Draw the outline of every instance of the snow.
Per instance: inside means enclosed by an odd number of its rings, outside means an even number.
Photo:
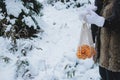
[[[60,7],[61,3],[59,5],[58,3],[54,6],[48,5],[44,6],[43,14],[42,18],[38,19],[40,25],[44,25],[45,26],[41,28],[44,29],[44,33],[42,34],[38,34],[39,37],[38,38],[28,39],[21,39],[17,40],[18,51],[14,54],[12,54],[12,50],[10,53],[11,45],[11,39],[8,39],[0,37],[0,57],[3,56],[9,57],[10,58],[10,62],[6,63],[5,61],[0,60],[0,80],[101,80],[99,79],[100,77],[98,71],[98,66],[94,64],[94,63],[91,57],[91,59],[81,60],[76,57],[76,51],[79,41],[80,36],[80,31],[82,24],[82,23],[79,18],[79,11],[80,9],[71,8],[66,10],[64,6]],[[24,77],[24,79],[20,77],[16,79],[16,66],[17,62],[15,61],[23,61],[21,60],[26,60],[29,62],[29,66],[25,67],[30,70],[28,74],[31,73],[32,77],[33,78],[29,79],[26,77]],[[17,17],[19,12],[20,14],[20,10],[17,11],[17,7],[14,12],[16,12],[17,13],[13,13],[9,11],[8,10],[9,14],[13,14]],[[6,0],[7,5],[9,5],[7,7],[13,8],[13,6],[9,6],[10,5],[9,0]],[[23,53],[27,52],[27,56],[22,56],[22,52]],[[32,24],[30,23],[30,25],[34,25]],[[18,5],[21,4],[20,2]],[[28,21],[30,20],[28,19],[27,19]],[[14,0],[10,0],[12,1]],[[39,0],[41,1],[43,0]],[[42,36],[42,40],[41,38]]]
[[[4,17],[2,13],[0,13],[0,19],[3,19]]]
[[[36,0],[39,1],[41,3],[45,1],[43,0]]]
[[[1,70],[0,71],[0,79],[3,80],[14,80],[15,76],[14,72],[15,74],[15,70],[13,66],[10,67],[9,65],[8,67]]]
[[[24,15],[24,19],[22,21],[26,23],[27,25],[31,27],[32,26],[34,26],[34,29],[38,29],[37,28],[34,22],[31,17],[27,16],[29,17],[25,17]]]
[[[13,16],[17,17],[19,16],[19,12],[20,14],[23,8],[24,10],[24,6],[20,4],[22,4],[22,2],[18,0],[17,1],[17,2],[14,0],[5,0],[7,11],[9,15],[15,15]]]

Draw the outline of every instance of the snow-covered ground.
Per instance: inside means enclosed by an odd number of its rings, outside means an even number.
[[[52,7],[54,6],[46,5],[44,8],[43,12],[44,16],[42,16],[42,22],[41,19],[39,24],[44,25],[42,28],[44,31],[44,33],[42,34],[38,34],[39,37],[38,38],[34,38],[30,40],[28,39],[25,40],[21,39],[17,41],[17,44],[19,49],[16,53],[15,55],[10,53],[8,50],[11,46],[10,45],[10,40],[6,39],[0,38],[0,55],[4,55],[10,57],[11,59],[9,63],[9,64],[4,63],[4,61],[0,60],[0,80],[16,80],[16,74],[15,76],[16,68],[16,61],[19,60],[25,60],[29,61],[30,65],[29,64],[28,69],[30,69],[30,73],[31,73],[33,78],[30,79],[24,78],[24,80],[100,80],[99,77],[98,67],[94,65],[94,63],[92,59],[81,60],[76,57],[76,51],[79,41],[80,33],[80,29],[82,25],[81,20],[80,22],[78,13],[80,12],[79,9],[72,8],[68,9],[63,8],[66,6],[60,4],[56,4],[56,6]],[[20,56],[19,54],[23,47],[25,48],[27,52],[27,56],[25,57],[18,57]],[[22,78],[18,78],[17,80],[23,80]],[[31,50],[30,51],[31,45],[33,49]]]
[[[48,25],[45,30],[45,34],[44,39],[46,40],[42,40],[47,42],[43,43],[41,44],[43,44],[45,48],[42,50],[46,49],[44,53],[46,54],[46,59],[45,57],[46,64],[47,64],[52,68],[48,68],[47,73],[44,75],[47,76],[46,74],[48,74],[49,77],[43,77],[48,79],[44,79],[46,80],[54,80],[54,78],[58,80],[99,80],[98,67],[94,67],[92,59],[82,60],[77,59],[76,54],[76,50],[79,42],[80,30],[80,29],[82,25],[81,21],[79,19],[79,14],[78,16],[79,10],[80,9],[64,9],[64,5],[59,7],[59,6],[56,5],[55,7],[50,6],[46,6],[44,9],[44,15],[42,18],[46,23]],[[72,75],[72,71],[74,71],[75,69],[75,74],[71,79],[70,76],[66,77],[68,72],[70,71]],[[64,69],[66,65],[72,66],[70,67],[72,68]],[[80,63],[75,67],[74,67],[76,63]],[[62,10],[59,10],[60,9]]]

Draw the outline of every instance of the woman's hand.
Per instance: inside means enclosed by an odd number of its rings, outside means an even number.
[[[84,21],[85,21],[90,24],[94,24],[98,26],[99,27],[103,27],[105,20],[105,18],[101,16],[100,16],[93,11],[90,10],[88,14],[86,14],[85,18],[84,16]]]
[[[97,7],[92,4],[93,5],[89,5],[82,7],[82,10],[80,10],[79,15],[79,19],[82,20],[84,19],[87,14],[89,14],[89,11],[96,11],[97,9]]]

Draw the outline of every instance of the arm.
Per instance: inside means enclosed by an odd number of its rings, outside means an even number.
[[[109,17],[105,19],[105,18],[97,14],[93,11],[89,11],[89,14],[87,14],[84,20],[88,23],[97,25],[99,27],[108,27],[112,29],[118,28],[120,31],[120,0],[116,0],[113,5],[112,15]]]
[[[109,27],[114,28],[119,27],[120,30],[120,0],[116,0],[113,7],[113,11],[111,12],[113,12],[111,16],[106,19],[105,18],[105,22],[103,26],[104,27]]]
[[[103,4],[103,1],[101,0],[95,0],[95,5],[97,8],[96,13],[99,14],[100,14]],[[91,24],[91,28],[92,34],[93,42],[95,42],[95,36],[97,35],[98,27],[97,25],[93,24]]]

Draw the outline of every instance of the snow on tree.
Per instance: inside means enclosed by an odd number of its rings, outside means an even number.
[[[21,42],[23,43],[19,43],[19,41],[19,40],[24,39],[26,39],[27,40],[28,38],[37,37],[36,33],[42,33],[43,31],[43,30],[39,24],[41,23],[39,22],[38,24],[38,19],[43,15],[41,12],[42,8],[43,10],[43,5],[39,2],[36,0],[0,0],[0,36],[4,37],[5,40],[1,39],[4,41],[8,41],[5,43],[6,42],[2,42],[7,45],[7,46],[2,49],[6,51],[4,51],[0,53],[0,61],[3,60],[2,64],[3,63],[7,65],[8,64],[13,62],[11,61],[15,61],[16,67],[15,76],[15,80],[18,80],[16,79],[21,78],[25,80],[33,78],[32,75],[32,73],[30,73],[30,64],[29,60],[25,58],[27,55],[27,53],[33,49],[32,43],[29,43],[29,41],[20,41]],[[16,58],[12,59],[14,58],[8,55],[12,55]]]
[[[42,4],[41,4],[36,0],[1,0],[0,3],[0,33],[1,37],[3,35],[7,37],[23,38],[31,37],[35,37],[35,35],[34,34],[40,31],[41,31],[41,29],[39,25],[38,24],[38,23],[35,18],[36,16],[40,16],[41,14],[40,15],[40,11],[43,7],[42,8]],[[12,34],[13,32],[13,36]]]
[[[73,7],[73,8],[77,7],[78,8],[84,5],[85,4],[91,4],[91,1],[89,0],[47,0],[47,3],[50,4],[54,5],[54,3],[60,2],[58,3],[62,2],[65,6],[66,4],[66,8],[68,8]]]
[[[44,51],[47,52],[44,49],[46,48],[46,50],[51,46],[47,45],[48,47],[43,47],[44,43],[45,42],[41,40],[43,43],[42,45],[38,45],[41,44],[39,40],[41,39],[41,37],[37,36],[37,32],[41,33],[43,32],[42,28],[38,19],[44,14],[41,13],[41,9],[43,8],[42,4],[37,1],[46,1],[44,0],[0,0],[0,36],[2,36],[4,37],[0,37],[0,46],[1,50],[0,55],[0,68],[8,66],[9,69],[13,68],[13,73],[14,79],[10,79],[8,80],[38,80],[39,76],[41,78],[39,79],[50,80],[57,80],[63,78],[70,79],[74,78],[79,71],[77,73],[77,71],[83,63],[72,60],[74,59],[71,60],[67,57],[63,57],[62,61],[57,65],[54,65],[54,66],[51,72],[52,72],[52,74],[48,72],[48,74],[46,74],[49,69],[51,70],[51,66],[50,68],[48,64],[46,64],[46,59],[45,55],[40,53],[44,53]],[[67,9],[71,7],[73,8],[80,7],[75,5],[79,3],[81,3],[79,5],[83,4],[88,3],[88,0],[45,0],[47,1],[54,5],[58,6],[57,2],[60,2],[60,4],[64,5]],[[60,75],[54,74],[56,73],[61,73]],[[57,24],[53,22],[53,26]],[[45,41],[47,43],[49,43],[49,41]],[[90,67],[92,67],[92,65],[87,66]],[[80,1],[84,1],[85,2],[80,2]],[[36,79],[36,75],[38,78]],[[57,41],[56,39],[55,44]],[[54,17],[53,14],[52,17]],[[53,12],[54,14],[54,9]],[[38,38],[33,38],[36,37]],[[45,56],[45,59],[42,58],[44,58]],[[41,73],[44,72],[46,73]]]

